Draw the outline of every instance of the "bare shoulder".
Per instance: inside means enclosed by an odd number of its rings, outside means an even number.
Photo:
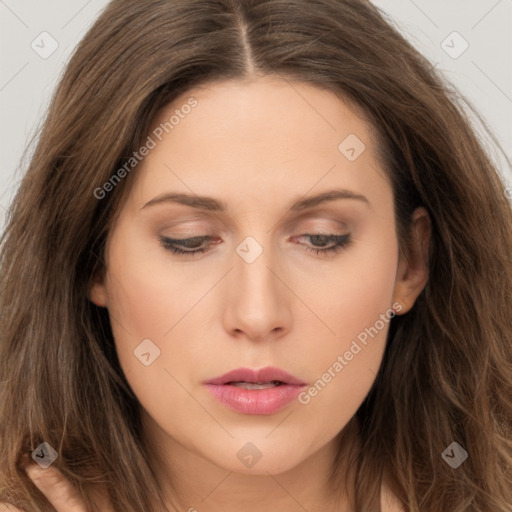
[[[381,508],[382,512],[406,512],[404,506],[395,494],[383,483],[381,491]]]
[[[0,512],[22,512],[21,510],[11,505],[4,503],[0,503]]]

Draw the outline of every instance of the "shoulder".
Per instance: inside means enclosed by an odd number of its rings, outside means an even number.
[[[381,508],[382,512],[406,512],[406,510],[402,503],[394,493],[383,483],[381,490]]]

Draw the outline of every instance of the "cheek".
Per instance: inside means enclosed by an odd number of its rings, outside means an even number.
[[[173,263],[163,248],[156,242],[136,248],[128,242],[137,236],[130,234],[114,238],[109,256],[110,268],[108,280],[109,286],[109,311],[118,357],[125,376],[142,405],[148,410],[157,411],[169,403],[180,404],[180,410],[186,414],[192,405],[189,397],[178,383],[186,384],[187,373],[191,373],[191,360],[195,360],[193,351],[200,334],[198,324],[202,300],[218,279],[218,274],[209,272],[201,277],[192,270],[184,272],[182,266]],[[201,362],[200,353],[196,361]]]
[[[336,272],[329,276],[329,284],[316,292],[316,306],[322,313],[321,318],[333,332],[324,329],[322,339],[316,338],[315,350],[304,348],[304,354],[308,353],[307,362],[309,370],[315,369],[311,384],[299,398],[299,402],[310,412],[309,416],[318,429],[324,428],[332,434],[343,427],[355,413],[371,388],[379,369],[385,348],[389,324],[394,315],[391,308],[398,253],[392,234],[387,240],[383,235],[372,242],[342,258]]]
[[[179,410],[181,416],[193,413],[190,409],[194,405],[188,396],[173,378],[174,372],[172,363],[176,354],[176,350],[169,351],[169,342],[181,332],[182,338],[184,333],[181,319],[193,304],[187,305],[183,291],[187,284],[178,276],[161,275],[158,268],[148,269],[148,260],[131,253],[130,257],[114,258],[118,264],[112,266],[116,269],[111,275],[110,303],[109,310],[113,334],[120,365],[129,384],[142,407],[147,411],[151,411],[150,415],[159,417],[164,424],[170,425],[177,416],[170,411]],[[182,377],[176,376],[181,383]]]
[[[132,344],[147,337],[162,341],[173,328],[192,307],[208,284],[195,277],[192,271],[184,272],[182,267],[174,263],[157,241],[144,241],[139,248],[129,244],[130,236],[115,240],[115,249],[110,253],[111,269],[109,276],[109,309],[113,318],[113,328],[117,328],[120,335],[119,339],[130,339]],[[134,229],[134,239],[138,235]],[[140,234],[137,238],[143,238]]]
[[[178,294],[172,291],[174,286],[180,286],[182,283],[164,282],[157,268],[152,265],[151,255],[135,244],[130,244],[130,240],[138,240],[137,233],[121,224],[121,229],[115,232],[109,243],[107,284],[108,294],[108,307],[111,325],[120,363],[126,375],[132,372],[134,368],[140,369],[143,364],[133,353],[143,341],[149,339],[161,350],[163,334],[171,327],[178,302]],[[159,350],[153,348],[153,358]],[[164,289],[168,292],[163,294]]]
[[[318,279],[318,275],[312,274],[310,280],[303,283],[302,296],[308,297],[319,316],[330,329],[324,329],[322,336],[324,340],[322,352],[331,354],[335,351],[349,349],[350,341],[380,320],[381,316],[391,309],[398,257],[397,242],[391,230],[377,234],[367,235],[364,243],[355,242],[354,250],[349,250],[339,258],[339,263],[333,264],[332,270]]]
[[[179,279],[171,279],[166,281],[164,277],[154,272],[140,272],[135,264],[129,272],[116,271],[117,280],[122,281],[122,286],[116,287],[112,294],[112,302],[111,313],[118,321],[119,327],[124,328],[134,336],[133,342],[142,337],[153,337],[160,340],[178,320],[178,313],[183,310],[183,285]]]

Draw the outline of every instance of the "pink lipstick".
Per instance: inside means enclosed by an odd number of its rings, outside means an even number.
[[[283,370],[275,367],[266,367],[259,370],[255,370],[248,368],[240,368],[229,372],[223,375],[207,381],[204,383],[209,392],[229,408],[240,413],[258,415],[268,415],[276,413],[296,398],[306,383]]]

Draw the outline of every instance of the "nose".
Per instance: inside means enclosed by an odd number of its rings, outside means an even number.
[[[223,308],[223,322],[225,330],[231,335],[240,339],[245,338],[252,341],[262,341],[274,339],[284,336],[291,328],[292,317],[290,307],[290,302],[293,295],[286,283],[287,279],[285,267],[278,262],[270,247],[254,248],[254,241],[249,250],[264,249],[255,260],[246,257],[242,251],[235,253],[233,259],[233,270],[228,274],[225,284],[224,294],[226,298]]]

